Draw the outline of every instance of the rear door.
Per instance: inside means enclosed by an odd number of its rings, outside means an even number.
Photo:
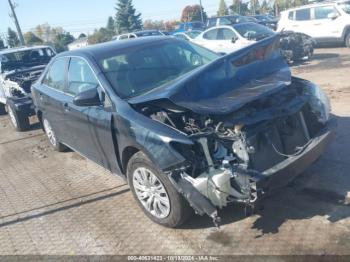
[[[116,172],[116,156],[113,139],[112,124],[113,109],[110,99],[107,97],[94,72],[85,59],[76,57],[72,57],[69,62],[68,77],[68,83],[66,92],[72,96],[70,101],[65,104],[65,115],[67,130],[67,135],[71,135],[69,144],[77,151],[83,155],[113,172]],[[102,104],[100,106],[78,107],[73,104],[73,97],[80,93],[98,87]]]
[[[290,22],[288,28],[285,29],[287,30],[291,30],[291,31],[303,33],[308,35],[314,37],[315,33],[314,30],[314,21],[312,21],[311,16],[311,8],[302,8],[304,9],[299,9],[289,13],[289,18]]]
[[[64,136],[65,125],[64,120],[64,109],[62,105],[65,101],[69,98],[64,92],[66,85],[66,72],[68,59],[65,57],[61,57],[56,59],[51,65],[43,79],[40,86],[38,84],[37,92],[37,96],[38,104],[44,115],[49,121],[57,137],[59,138],[60,142],[66,143]]]

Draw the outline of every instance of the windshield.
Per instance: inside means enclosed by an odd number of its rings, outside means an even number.
[[[191,43],[182,41],[162,41],[146,46],[142,46],[135,50],[128,50],[124,53],[113,56],[113,54],[100,60],[100,66],[116,92],[121,98],[131,98],[145,93],[160,86],[168,83],[193,70],[218,58],[217,54]]]
[[[267,37],[273,36],[275,34],[273,31],[266,27],[258,24],[248,23],[250,24],[238,24],[234,25],[234,29],[243,37],[249,40],[255,40],[257,41],[263,39]]]
[[[339,5],[343,10],[345,12],[348,14],[350,14],[350,1],[345,2],[339,4]]]
[[[2,54],[0,55],[1,57],[0,62],[1,60],[1,67],[2,71],[7,70],[12,70],[19,69],[23,67],[32,66],[43,65],[48,64],[51,59],[55,54],[50,48],[42,48],[40,49],[34,49],[22,51],[13,52]]]

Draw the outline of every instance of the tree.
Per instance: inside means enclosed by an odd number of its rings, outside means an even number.
[[[12,47],[16,47],[20,45],[20,42],[18,36],[16,32],[10,28],[8,28],[7,41],[9,46]]]
[[[119,34],[127,32],[130,32],[143,29],[142,28],[142,24],[141,13],[136,14],[136,11],[134,7],[133,8],[132,0],[118,0],[118,1],[116,9],[116,15],[115,20],[116,32]]]
[[[181,17],[181,22],[202,21],[201,20],[201,6],[199,5],[188,5],[183,9]],[[205,21],[207,20],[207,15],[203,8],[202,9],[204,22]]]
[[[55,48],[57,52],[62,52],[67,50],[67,45],[71,43],[75,40],[74,36],[73,36],[68,32],[65,32],[61,33],[57,33],[55,36],[53,43]]]
[[[0,50],[7,48],[6,47],[4,43],[3,39],[0,38]]]
[[[48,23],[44,23],[46,24],[39,25],[33,30],[32,30],[35,34],[37,36],[45,42],[54,42],[54,40],[58,34],[61,34],[65,32],[63,28],[61,27],[51,27]]]
[[[220,0],[219,8],[217,14],[219,16],[224,16],[229,14],[227,6],[225,0]]]
[[[106,42],[111,40],[112,38],[110,34],[106,28],[100,28],[99,30],[95,30],[93,34],[88,37],[88,43],[90,44],[94,44]]]
[[[113,18],[113,17],[110,16],[108,19],[106,28],[107,30],[113,32],[114,34],[115,30],[115,22]]]
[[[24,34],[24,38],[27,45],[35,45],[42,44],[43,42],[43,40],[38,37],[32,32],[28,32]]]
[[[250,2],[243,2],[239,0],[235,0],[233,3],[229,8],[233,14],[248,15],[250,14],[250,9],[249,11],[248,4]]]
[[[176,27],[179,23],[178,21],[174,20],[170,20],[165,22],[164,23],[164,29],[167,31],[174,31]]]
[[[143,29],[148,30],[164,30],[165,27],[164,22],[165,21],[160,21],[148,19],[149,20],[145,20],[143,24]]]
[[[85,38],[87,37],[87,35],[83,33],[81,33],[78,37],[78,39]]]

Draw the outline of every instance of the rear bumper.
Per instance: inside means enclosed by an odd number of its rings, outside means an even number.
[[[324,151],[335,135],[335,130],[337,126],[337,123],[335,119],[331,119],[328,123],[326,127],[317,135],[303,152],[302,154],[296,156],[290,157],[284,161],[267,170],[261,173],[263,178],[257,182],[257,188],[264,192],[265,194],[273,191],[281,187],[285,186],[293,180],[310,166],[314,162],[321,156]]]

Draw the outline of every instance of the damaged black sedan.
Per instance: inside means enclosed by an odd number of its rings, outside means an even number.
[[[150,38],[124,42],[103,44],[58,55],[50,64],[46,71],[32,89],[37,114],[52,145],[59,151],[71,148],[114,173],[126,178],[139,205],[149,218],[163,226],[174,227],[184,222],[194,210],[197,214],[210,216],[217,225],[220,221],[218,210],[233,202],[250,206],[274,189],[285,185],[303,171],[320,156],[332,137],[335,124],[331,117],[329,101],[323,91],[313,83],[293,77],[279,50],[279,38],[275,36],[223,57],[191,43],[172,38]]]

